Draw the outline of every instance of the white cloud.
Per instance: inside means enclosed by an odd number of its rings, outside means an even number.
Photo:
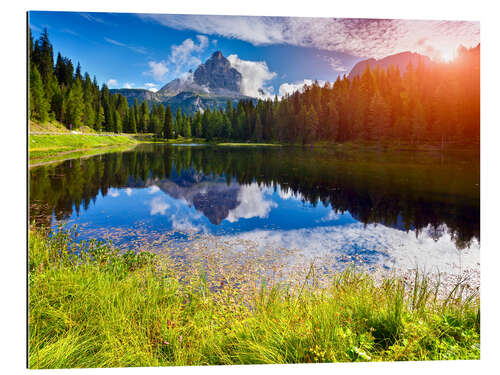
[[[328,214],[319,220],[320,221],[324,222],[325,221],[334,221],[338,220],[341,216],[342,215],[336,212],[332,209]]]
[[[334,71],[341,72],[346,72],[348,69],[344,64],[341,59],[340,59],[336,57],[328,56],[323,58],[327,61]]]
[[[64,28],[60,30],[63,32],[74,36],[79,36],[81,35],[73,30],[66,28]]]
[[[154,185],[149,188],[148,194],[154,194],[160,191],[160,188],[156,185]]]
[[[165,215],[167,210],[170,208],[170,205],[165,201],[163,197],[159,196],[152,199],[149,204],[150,206],[150,215],[157,215],[155,214]]]
[[[89,21],[101,23],[105,23],[106,22],[102,19],[90,13],[80,13],[78,14]]]
[[[279,97],[283,97],[287,94],[291,94],[295,92],[296,91],[303,91],[304,85],[305,85],[309,86],[313,84],[313,80],[309,79],[303,79],[305,80],[295,82],[293,83],[285,83],[281,84],[278,90],[279,94]],[[321,87],[322,86],[327,82],[320,80],[319,79],[318,83]]]
[[[123,87],[127,89],[129,89],[133,88],[134,84],[132,83],[126,82]]]
[[[149,60],[148,65],[151,69],[149,71],[145,72],[145,74],[150,75],[156,80],[158,81],[162,81],[167,73],[169,72],[169,70],[165,61],[150,61]]]
[[[110,38],[104,37],[105,40],[110,43],[118,46],[122,46],[124,47],[127,46],[123,43],[117,41]]]
[[[190,38],[186,39],[179,45],[172,45],[171,49],[171,53],[168,58],[170,63],[175,67],[175,71],[177,74],[181,71],[198,66],[201,62],[199,55],[205,50],[209,43],[209,41],[207,37],[203,35],[197,35],[198,44]]]
[[[169,27],[180,30],[190,29],[198,32],[243,40],[256,45],[285,44],[342,52],[360,57],[371,57],[380,58],[392,54],[409,50],[425,54],[427,47],[418,43],[425,37],[428,41],[428,45],[439,50],[446,48],[457,48],[461,43],[467,47],[476,45],[479,41],[479,22],[463,21],[398,20],[376,19],[359,19],[280,17],[224,16],[200,15],[165,15],[152,14],[138,16],[144,19],[152,20]]]
[[[119,84],[118,83],[116,79],[109,79],[106,83],[107,86],[110,87],[115,87]]]
[[[196,225],[192,223],[188,217],[183,217],[179,218],[178,215],[171,215],[170,219],[172,223],[172,230],[181,232],[190,233],[203,231],[204,227],[200,225]]]
[[[158,85],[154,83],[145,83],[144,85],[149,91],[156,92],[158,91]]]
[[[109,196],[113,197],[114,198],[118,197],[120,194],[118,190],[113,188],[108,191]]]
[[[235,209],[230,210],[226,219],[231,223],[236,222],[241,218],[250,218],[255,217],[264,218],[268,217],[271,208],[277,207],[277,204],[270,200],[266,200],[264,197],[264,192],[259,188],[258,184],[254,183],[253,184],[241,186],[237,198],[239,204]]]
[[[125,47],[133,51],[139,53],[144,54],[146,53],[146,49],[144,47],[140,47],[126,44],[115,40],[110,38],[104,37],[105,40],[109,43],[117,46],[124,47]]]
[[[277,248],[298,249],[300,254],[307,258],[326,257],[338,265],[340,260],[355,256],[372,265],[405,271],[417,267],[430,271],[439,271],[457,275],[461,272],[479,272],[480,250],[479,244],[475,240],[469,248],[459,251],[445,228],[445,234],[436,241],[429,235],[428,230],[423,230],[417,238],[415,231],[407,232],[381,225],[354,223],[353,224],[290,230],[259,230],[228,236],[224,238],[239,238],[257,243],[261,248],[272,247]],[[360,252],[359,249],[366,249],[366,252]]]
[[[265,86],[266,82],[276,77],[276,73],[270,71],[265,61],[251,61],[239,59],[237,54],[232,54],[227,57],[233,67],[241,73],[242,77],[241,88],[241,92],[245,95],[262,98],[267,98],[272,96],[273,88],[270,86]]]

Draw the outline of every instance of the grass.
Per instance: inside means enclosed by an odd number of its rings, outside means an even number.
[[[59,122],[55,120],[49,121],[45,123],[41,124],[30,120],[29,123],[29,132],[58,133],[66,133],[71,134],[71,132],[66,126]],[[83,126],[75,130],[78,132],[85,133],[91,133],[89,134],[97,133],[95,130],[87,126]]]
[[[459,285],[443,298],[438,296],[439,283],[432,287],[431,281],[418,273],[410,281],[394,276],[377,281],[371,275],[352,269],[329,275],[321,288],[317,282],[317,271],[312,264],[298,283],[283,281],[274,283],[264,282],[253,271],[245,283],[242,279],[243,272],[235,267],[239,261],[225,268],[211,255],[189,265],[179,259],[145,252],[120,254],[110,246],[96,241],[77,242],[75,230],[55,232],[48,236],[38,231],[30,231],[28,264],[29,268],[29,368],[60,368],[232,364],[465,359],[480,359],[479,297],[473,294],[466,296]]]
[[[39,135],[29,134],[29,156],[30,164],[36,164],[95,154],[97,148],[101,152],[107,148],[117,146],[121,146],[123,151],[123,146],[130,146],[134,145],[138,142],[127,136],[120,135],[110,136],[102,136],[86,134],[43,134]]]

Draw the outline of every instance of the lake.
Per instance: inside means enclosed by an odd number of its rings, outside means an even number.
[[[30,220],[46,228],[55,228],[60,224],[71,226],[78,223],[81,239],[95,238],[111,240],[121,249],[147,248],[158,251],[200,240],[243,241],[258,248],[294,249],[296,261],[304,262],[316,258],[328,259],[331,266],[340,268],[353,262],[370,268],[395,269],[404,270],[419,267],[429,270],[458,274],[479,272],[480,192],[479,154],[474,152],[348,151],[294,147],[221,147],[201,145],[186,145],[142,144],[129,151],[105,154],[84,159],[76,159],[30,169],[29,202]]]

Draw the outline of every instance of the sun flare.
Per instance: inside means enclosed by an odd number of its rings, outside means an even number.
[[[441,47],[436,48],[436,49],[438,53],[438,59],[444,62],[448,63],[452,61],[456,58],[457,54],[457,50],[456,46],[450,46],[446,45]]]

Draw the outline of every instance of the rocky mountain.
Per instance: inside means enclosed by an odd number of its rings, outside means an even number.
[[[386,57],[378,60],[372,58],[358,62],[352,69],[348,76],[349,79],[352,79],[357,76],[362,74],[368,64],[371,69],[375,69],[377,66],[385,70],[386,70],[392,65],[397,66],[402,74],[405,72],[410,61],[414,67],[418,66],[420,61],[427,65],[432,64],[432,60],[428,57],[420,54],[407,51],[408,52],[404,52],[392,55]]]
[[[136,98],[140,104],[144,100],[148,101],[148,105],[159,104],[170,105],[175,115],[177,108],[188,114],[209,108],[224,108],[228,99],[235,105],[241,99],[255,99],[241,94],[241,86],[242,74],[232,67],[228,59],[224,57],[220,51],[216,51],[212,55],[204,64],[200,64],[194,72],[190,71],[180,77],[173,80],[168,83],[155,93],[142,89],[119,89],[109,90],[113,93],[119,93],[125,96],[129,104],[133,103]]]
[[[239,93],[242,77],[241,73],[231,66],[230,62],[224,57],[220,51],[218,51],[213,53],[211,57],[203,64],[199,65],[194,74],[194,82],[199,85],[208,87],[211,91],[220,92],[224,94],[231,92]]]

